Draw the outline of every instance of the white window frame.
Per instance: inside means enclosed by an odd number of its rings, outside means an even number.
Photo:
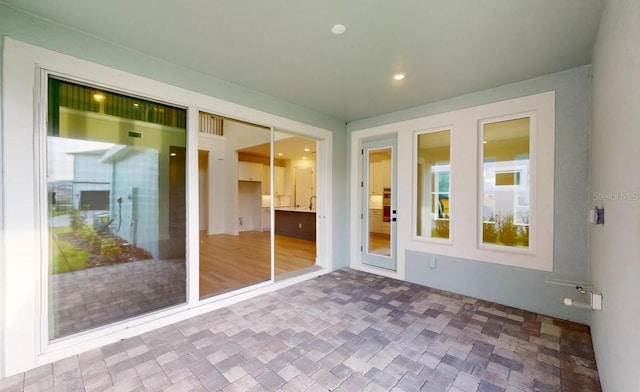
[[[536,111],[532,111],[489,118],[485,118],[478,121],[478,158],[477,162],[478,168],[478,186],[477,190],[478,194],[478,217],[477,221],[478,231],[478,248],[498,252],[535,255],[536,235],[536,229],[532,230],[536,225],[536,201],[535,193],[537,181],[535,167],[538,160],[536,152],[537,140],[537,119],[538,115]],[[484,223],[483,204],[482,196],[484,195],[483,170],[484,172],[484,146],[483,141],[484,126],[488,124],[519,119],[529,117],[529,220],[529,245],[527,248],[486,243],[483,242],[483,236],[482,227]],[[522,170],[516,169],[510,169],[502,171],[495,170],[494,173],[512,172],[517,173],[521,176],[523,174]],[[516,187],[513,185],[498,185],[503,189],[509,189],[515,192]],[[515,210],[517,203],[517,193],[514,205],[514,218],[516,217]],[[504,161],[494,162],[499,163]]]
[[[413,178],[414,199],[412,205],[413,210],[412,215],[412,240],[422,242],[431,242],[443,244],[452,245],[454,240],[452,233],[453,220],[449,217],[449,238],[443,238],[428,236],[419,236],[416,229],[420,212],[418,210],[418,171],[417,166],[419,162],[418,137],[425,134],[447,131],[449,131],[449,161],[448,165],[449,179],[449,211],[455,203],[454,197],[452,197],[452,180],[453,178],[451,170],[454,158],[452,154],[452,150],[453,126],[442,126],[424,130],[415,131],[413,137],[414,141],[413,152],[413,159],[414,163],[412,173],[414,173]],[[432,210],[429,213],[429,223],[432,220]],[[433,189],[430,194],[434,194]],[[430,224],[430,229],[433,229]]]
[[[397,194],[398,206],[407,206],[406,210],[398,207],[397,248],[398,271],[393,277],[405,279],[405,254],[408,250],[422,253],[449,256],[472,261],[484,262],[543,271],[553,271],[555,108],[555,91],[541,93],[400,122],[354,131],[351,135],[352,156],[351,169],[351,195],[358,193],[358,176],[357,147],[362,139],[391,131],[397,132],[399,151],[413,151],[412,154],[398,154],[397,171],[398,179]],[[482,145],[478,131],[479,123],[484,120],[505,117],[518,118],[528,113],[535,114],[535,124],[531,125],[532,142],[530,175],[541,179],[530,192],[530,204],[535,203],[535,217],[530,216],[530,246],[525,252],[501,246],[497,249],[479,246],[479,223],[478,181],[480,149]],[[455,209],[450,221],[450,241],[417,236],[416,229],[417,199],[417,134],[444,129],[451,129],[450,192],[452,196],[450,207]],[[351,197],[352,268],[366,270],[361,263],[357,245],[360,205],[357,198]]]

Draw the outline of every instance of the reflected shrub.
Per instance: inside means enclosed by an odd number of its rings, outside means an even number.
[[[73,231],[77,231],[81,230],[84,225],[85,218],[83,214],[78,210],[73,208],[70,212],[70,226]]]
[[[100,238],[97,232],[91,227],[85,224],[82,228],[77,231],[77,235],[85,241],[89,243],[93,246],[98,246],[100,243]]]
[[[101,255],[107,257],[114,259],[120,257],[122,254],[122,249],[113,238],[108,238],[103,241],[100,248]]]
[[[447,218],[447,220],[436,220],[435,223],[434,237],[441,238],[449,238],[450,232],[450,222]]]
[[[483,242],[486,243],[497,243],[498,239],[498,235],[496,229],[496,223],[494,222],[483,222]]]
[[[518,226],[514,224],[514,219],[513,214],[510,213],[502,217],[499,213],[496,216],[496,229],[499,241],[504,245],[509,246],[513,246],[517,243],[518,237]]]

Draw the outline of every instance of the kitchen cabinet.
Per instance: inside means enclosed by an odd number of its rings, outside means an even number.
[[[382,210],[378,209],[370,209],[369,212],[369,232],[376,233],[381,233],[382,231]]]
[[[262,190],[262,194],[265,195],[269,195],[270,193],[270,174],[269,165],[263,165],[263,171]]]
[[[285,168],[280,166],[274,166],[274,196],[285,195]],[[263,165],[263,172],[262,193],[266,195],[270,194],[270,187],[271,181],[270,174],[269,165]]]
[[[270,208],[262,208],[262,231],[269,231],[271,226],[270,221]]]
[[[258,182],[262,181],[263,173],[263,165],[259,163],[248,162],[242,161],[238,161],[238,181],[253,181]]]
[[[391,161],[389,160],[382,160],[381,163],[382,187],[385,188],[390,188],[392,187],[391,182]]]
[[[274,169],[274,174],[275,178],[274,185],[274,194],[277,195],[284,195],[285,193],[285,168],[280,166],[275,166]]]
[[[385,221],[381,222],[381,230],[380,232],[384,234],[390,234],[390,222],[383,222]]]
[[[369,167],[370,167],[369,174],[369,190],[371,195],[382,195],[383,191],[382,174],[382,162],[378,161],[379,162],[370,162]]]
[[[275,234],[298,238],[312,241],[316,240],[316,212],[289,210],[275,210]]]

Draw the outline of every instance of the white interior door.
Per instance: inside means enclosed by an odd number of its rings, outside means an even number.
[[[309,209],[314,205],[311,197],[315,195],[314,192],[313,175],[311,167],[295,168],[295,204],[296,208]]]

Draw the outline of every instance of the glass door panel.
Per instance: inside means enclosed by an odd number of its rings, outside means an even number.
[[[186,246],[186,110],[163,104],[50,77],[48,83],[46,166],[48,201],[48,307],[49,339],[53,340],[185,302],[186,298],[185,250]]]
[[[391,139],[370,141],[363,143],[363,158],[364,178],[362,189],[364,210],[363,215],[363,263],[375,266],[395,270],[396,266],[395,253],[395,244],[396,210],[394,190],[395,190],[395,151],[396,139]]]
[[[298,136],[277,130],[275,134],[274,151],[275,155],[272,180],[273,192],[270,197],[268,188],[266,197],[273,201],[274,213],[275,267],[275,276],[281,276],[293,273],[314,266],[316,262],[317,248],[316,244],[317,238],[317,220],[316,216],[318,203],[317,192],[317,163],[316,159],[317,145],[316,140]]]
[[[199,281],[201,298],[234,290],[272,279],[272,268],[270,222],[270,202],[264,193],[269,178],[271,157],[271,130],[266,127],[204,113],[200,113],[199,152],[200,246]]]

